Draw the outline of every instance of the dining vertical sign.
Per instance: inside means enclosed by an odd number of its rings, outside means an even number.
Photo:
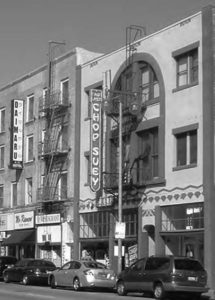
[[[22,169],[23,165],[23,121],[24,105],[24,101],[22,100],[12,100],[11,103],[11,152],[10,157],[11,155],[10,163],[10,167],[16,169]]]
[[[92,191],[96,192],[100,190],[101,184],[101,116],[102,94],[102,90],[95,89],[91,89],[90,92],[91,114],[91,143],[90,164],[90,186]]]

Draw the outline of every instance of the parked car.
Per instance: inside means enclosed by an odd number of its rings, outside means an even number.
[[[138,260],[119,274],[116,286],[117,293],[121,296],[126,294],[131,291],[149,292],[153,295],[155,299],[161,299],[165,298],[166,294],[171,293],[184,294],[196,300],[200,298],[201,294],[208,291],[207,284],[207,274],[200,262],[195,259],[184,257],[165,256],[161,257],[155,256],[145,258]]]
[[[13,266],[17,261],[16,257],[10,256],[0,256],[0,279],[3,279],[3,271],[7,268],[9,268]]]
[[[52,262],[41,259],[22,259],[15,264],[14,267],[7,269],[4,270],[3,274],[3,278],[6,283],[11,282],[19,282],[25,285],[35,282],[40,283],[48,284],[48,276],[49,272],[51,272],[56,269],[56,266]]]
[[[114,289],[116,282],[116,276],[113,270],[107,268],[102,264],[95,261],[83,260],[75,260],[65,263],[61,268],[54,271],[49,275],[49,283],[51,288],[55,288],[59,286],[70,287],[74,288],[75,292],[83,288],[107,288]]]

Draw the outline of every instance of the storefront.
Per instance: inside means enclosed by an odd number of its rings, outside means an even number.
[[[161,207],[159,208],[161,217],[161,223],[160,234],[165,244],[166,252],[184,256],[194,257],[198,259],[204,264],[204,208],[203,203],[194,203],[192,204],[184,204]]]
[[[8,247],[3,243],[6,237],[7,236],[8,236],[10,232],[14,230],[14,215],[13,213],[9,213],[7,214],[0,214],[0,255],[8,255]]]
[[[62,266],[63,264],[72,259],[73,249],[73,245],[72,220],[68,219],[64,221],[59,212],[55,214],[46,214],[36,215],[35,221],[37,228],[37,236],[36,249],[37,257],[44,259],[50,260],[58,267]]]
[[[17,259],[28,258],[35,258],[35,239],[34,216],[34,211],[30,211],[28,212],[23,212],[14,214],[6,215],[6,220],[12,219],[12,224],[14,224],[13,230],[7,231],[4,239],[1,245],[6,248],[5,252],[7,255],[11,255],[17,257]]]
[[[112,210],[103,210],[105,211],[89,212],[91,213],[80,214],[80,237],[81,253],[81,257],[85,258],[89,256],[94,259],[105,264],[115,268],[117,267],[118,251],[118,241],[115,237],[115,225],[117,218],[118,211]],[[138,227],[138,216],[137,209],[123,210],[123,221],[126,225],[125,232],[125,238],[122,242],[122,258],[123,268],[128,266],[135,259],[137,259]]]
[[[56,264],[56,266],[60,266],[61,264],[61,246],[62,240],[61,221],[60,214],[51,214],[49,215],[37,215],[35,219],[35,222],[37,226],[37,257],[49,260]]]

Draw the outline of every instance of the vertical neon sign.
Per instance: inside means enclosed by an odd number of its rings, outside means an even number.
[[[102,90],[101,90],[94,89],[90,90],[91,112],[91,145],[90,166],[91,173],[90,186],[92,190],[92,191],[96,192],[100,190],[101,184],[101,116],[102,94]]]

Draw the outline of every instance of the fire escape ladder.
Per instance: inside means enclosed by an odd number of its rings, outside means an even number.
[[[60,200],[58,189],[58,184],[62,171],[64,165],[67,157],[68,150],[64,149],[62,143],[60,143],[60,136],[62,132],[64,125],[64,119],[66,115],[66,110],[60,112],[56,106],[53,110],[52,108],[51,118],[49,124],[49,128],[47,128],[46,143],[46,148],[47,150],[45,154],[45,158],[46,170],[44,186],[49,192],[49,200]]]
[[[146,107],[140,103],[142,92],[135,84],[136,81],[135,76],[137,76],[133,67],[134,54],[137,50],[137,48],[140,44],[140,40],[146,33],[145,28],[140,26],[132,25],[126,28],[126,45],[125,49],[126,59],[126,67],[123,75],[123,86],[120,81],[118,86],[117,83],[115,89],[105,89],[105,107],[106,115],[112,119],[114,126],[112,126],[112,141],[117,147],[119,138],[119,125],[122,121],[123,150],[130,142],[130,138],[131,134],[137,127],[142,118],[143,114],[145,113]],[[118,189],[119,179],[119,173],[117,169],[104,172],[103,180],[104,184],[104,189],[106,193],[116,194]],[[123,161],[122,171],[123,181],[123,188],[131,182],[130,164],[124,156]],[[122,102],[122,120],[119,119],[119,102]]]

